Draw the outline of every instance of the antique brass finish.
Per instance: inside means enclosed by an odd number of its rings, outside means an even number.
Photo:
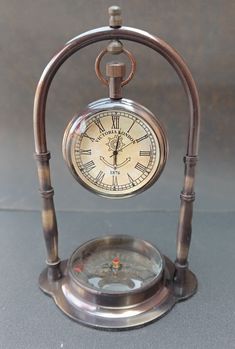
[[[136,62],[134,57],[132,53],[127,50],[123,48],[122,47],[122,52],[127,55],[131,63],[131,70],[128,76],[125,80],[122,81],[121,85],[122,87],[128,84],[133,77],[135,73],[136,69]],[[97,57],[95,63],[95,68],[96,74],[99,79],[103,84],[108,86],[109,82],[108,83],[108,79],[105,79],[101,72],[100,68],[100,64],[103,57],[108,52],[108,48],[104,49],[104,51],[103,49]],[[116,54],[117,54],[117,52],[113,53]]]
[[[111,63],[107,63],[106,68],[106,75],[110,78],[119,78],[123,79],[124,75],[125,77],[126,68],[125,70],[125,65],[124,63],[114,62],[109,62]]]
[[[109,24],[111,28],[118,28],[122,26],[122,23],[121,10],[119,6],[111,6],[110,8],[109,6],[108,12],[110,17],[109,20]]]
[[[56,283],[52,283],[47,280],[46,274],[46,270],[40,275],[40,287],[47,293],[51,294],[62,311],[63,311],[70,317],[86,325],[98,328],[109,329],[121,329],[130,328],[143,325],[161,316],[170,310],[178,300],[174,295],[173,282],[174,265],[165,257],[161,255],[163,263],[161,271],[156,278],[152,280],[150,285],[134,290],[126,292],[100,292],[78,283],[71,273],[71,265],[73,258],[73,254],[69,261],[62,262],[61,269],[64,276]],[[108,245],[112,246],[118,238],[124,244],[127,242],[130,249],[143,251],[153,258],[160,253],[151,245],[145,241],[133,238],[129,236],[115,235],[89,241],[78,249],[86,250],[87,246],[98,245]]]
[[[188,268],[188,258],[191,236],[191,226],[193,210],[195,171],[198,153],[199,130],[200,124],[200,110],[198,92],[192,76],[185,62],[175,50],[165,42],[157,37],[138,29],[127,27],[121,27],[122,23],[120,7],[114,6],[109,9],[110,19],[109,26],[95,29],[81,34],[69,41],[48,64],[43,73],[37,87],[34,104],[34,119],[35,155],[37,162],[40,190],[43,205],[42,212],[42,223],[47,252],[47,266],[40,276],[39,283],[42,290],[53,297],[56,303],[64,313],[76,320],[90,326],[107,329],[122,329],[140,326],[159,318],[170,310],[176,302],[189,298],[197,291],[197,280],[195,276]],[[177,245],[176,260],[174,264],[166,257],[162,255],[163,269],[154,285],[147,287],[147,297],[143,298],[145,293],[140,286],[136,302],[132,292],[122,293],[108,296],[111,307],[104,302],[105,292],[98,294],[76,281],[74,275],[71,271],[71,263],[66,261],[60,262],[58,254],[58,234],[55,209],[53,199],[54,190],[51,184],[49,161],[50,155],[47,149],[45,115],[48,92],[52,81],[61,65],[72,55],[83,48],[97,42],[110,40],[108,48],[102,51],[96,63],[96,70],[101,81],[106,84],[110,83],[102,75],[99,68],[100,60],[106,52],[115,53],[125,52],[132,61],[132,74],[135,70],[135,60],[123,47],[120,40],[129,40],[146,46],[163,56],[175,70],[181,81],[187,96],[190,108],[186,155],[184,159],[185,167],[183,188],[180,196],[181,202],[177,235]],[[107,69],[109,78],[114,80],[110,84],[110,97],[109,101],[118,103],[121,96],[120,90],[128,78],[123,81],[124,73],[123,66],[110,65]],[[140,246],[144,249],[147,245],[151,251],[157,253],[153,246],[141,240],[124,236],[119,240],[126,244],[133,255],[139,251]],[[108,266],[114,276],[121,270],[121,262],[114,256]],[[109,236],[96,240],[96,244],[110,242],[115,243]],[[114,82],[118,78],[118,89]],[[127,283],[125,287],[131,287],[132,283]],[[120,303],[116,302],[120,298]]]
[[[122,84],[124,76],[125,76],[126,68],[124,63],[117,62],[111,62],[106,65],[106,74],[109,78],[109,97],[112,99],[121,99],[122,97]]]
[[[107,52],[108,52],[114,55],[119,54],[121,54],[123,51],[123,44],[118,40],[111,40],[107,47]]]

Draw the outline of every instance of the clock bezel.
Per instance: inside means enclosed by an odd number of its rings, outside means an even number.
[[[90,103],[84,111],[75,116],[69,123],[65,130],[62,145],[62,150],[63,156],[71,173],[76,180],[78,182],[86,189],[95,194],[102,197],[116,199],[132,197],[143,192],[151,187],[157,180],[160,176],[165,166],[168,157],[169,149],[166,134],[164,128],[156,116],[150,111],[147,108],[136,102],[128,99],[113,100],[109,98],[104,98]],[[155,134],[158,140],[160,153],[160,158],[158,166],[155,172],[148,182],[144,184],[134,191],[126,193],[115,191],[117,192],[104,193],[104,192],[94,188],[85,182],[76,170],[73,164],[72,157],[72,144],[74,132],[78,124],[85,120],[89,119],[98,113],[104,112],[110,110],[121,110],[135,114],[136,117],[143,120],[152,130]]]

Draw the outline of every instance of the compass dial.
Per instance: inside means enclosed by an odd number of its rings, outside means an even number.
[[[156,255],[155,259],[134,250],[122,242],[113,246],[107,246],[99,244],[94,248],[87,247],[83,252],[79,249],[73,254],[71,261],[70,266],[73,277],[78,281],[92,289],[93,289],[105,292],[124,292],[141,288],[147,285],[157,278],[162,271],[162,259],[159,253]]]
[[[89,189],[101,195],[111,197],[123,197],[133,195],[145,187],[149,186],[160,174],[165,163],[166,151],[166,140],[162,129],[155,118],[151,119],[151,124],[138,114],[122,108],[113,108],[90,114],[90,117],[78,117],[67,127],[70,129],[65,132],[64,143],[64,155],[75,178],[83,184]]]

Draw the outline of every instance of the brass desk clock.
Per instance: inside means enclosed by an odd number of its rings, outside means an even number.
[[[79,322],[92,327],[107,329],[125,329],[144,325],[164,315],[179,301],[187,299],[197,291],[197,281],[195,276],[188,268],[188,256],[191,233],[191,223],[193,210],[195,169],[197,158],[199,127],[199,102],[197,90],[191,74],[183,60],[176,51],[162,40],[141,30],[122,26],[121,12],[119,7],[113,5],[109,10],[110,19],[109,26],[96,29],[86,32],[69,41],[64,47],[50,62],[44,71],[37,88],[34,107],[35,155],[37,162],[41,196],[43,201],[42,222],[47,251],[47,266],[40,276],[39,280],[40,288],[52,297],[61,310],[70,317]],[[47,96],[50,85],[58,69],[72,54],[89,45],[101,41],[106,41],[108,46],[96,57],[95,68],[97,76],[108,87],[109,97],[91,103],[81,112],[71,120],[65,131],[62,146],[64,159],[73,177],[82,185],[95,194],[112,199],[129,197],[142,192],[154,184],[163,171],[168,156],[168,144],[166,134],[161,123],[155,115],[137,102],[124,98],[122,88],[135,76],[136,62],[133,54],[126,49],[121,40],[134,41],[150,48],[162,55],[174,68],[182,82],[189,101],[190,113],[187,152],[184,158],[185,166],[184,186],[181,195],[181,203],[177,239],[177,254],[175,264],[148,242],[126,235],[113,235],[101,237],[87,242],[78,248],[67,261],[60,261],[58,254],[58,234],[49,167],[50,154],[46,144],[45,115]],[[106,77],[102,73],[100,67],[101,60],[105,54],[117,58],[106,65]],[[124,53],[130,61],[131,71],[126,75],[125,64],[117,60],[120,53]]]

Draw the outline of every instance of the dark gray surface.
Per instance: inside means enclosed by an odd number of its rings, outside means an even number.
[[[0,229],[1,248],[0,259],[1,288],[0,295],[0,336],[1,340],[0,348],[9,349],[54,349],[58,348],[81,349],[151,348],[176,349],[235,348],[235,334],[234,330],[235,316],[235,295],[234,274],[235,256],[234,252],[235,238],[234,231],[235,217],[234,213],[196,213],[194,219],[194,232],[190,260],[190,266],[199,279],[199,289],[197,294],[186,302],[177,304],[172,311],[159,321],[140,329],[124,332],[105,332],[87,328],[72,321],[63,314],[56,306],[51,298],[45,295],[38,289],[37,280],[39,274],[44,266],[45,253],[42,242],[40,228],[40,214],[36,212],[0,212]],[[118,232],[131,234],[135,236],[143,237],[158,246],[160,250],[174,260],[175,254],[175,232],[177,221],[177,213],[124,213],[92,214],[92,220],[89,214],[66,213],[60,212],[58,216],[60,229],[60,254],[62,258],[68,257],[78,245],[87,240],[102,234]]]

